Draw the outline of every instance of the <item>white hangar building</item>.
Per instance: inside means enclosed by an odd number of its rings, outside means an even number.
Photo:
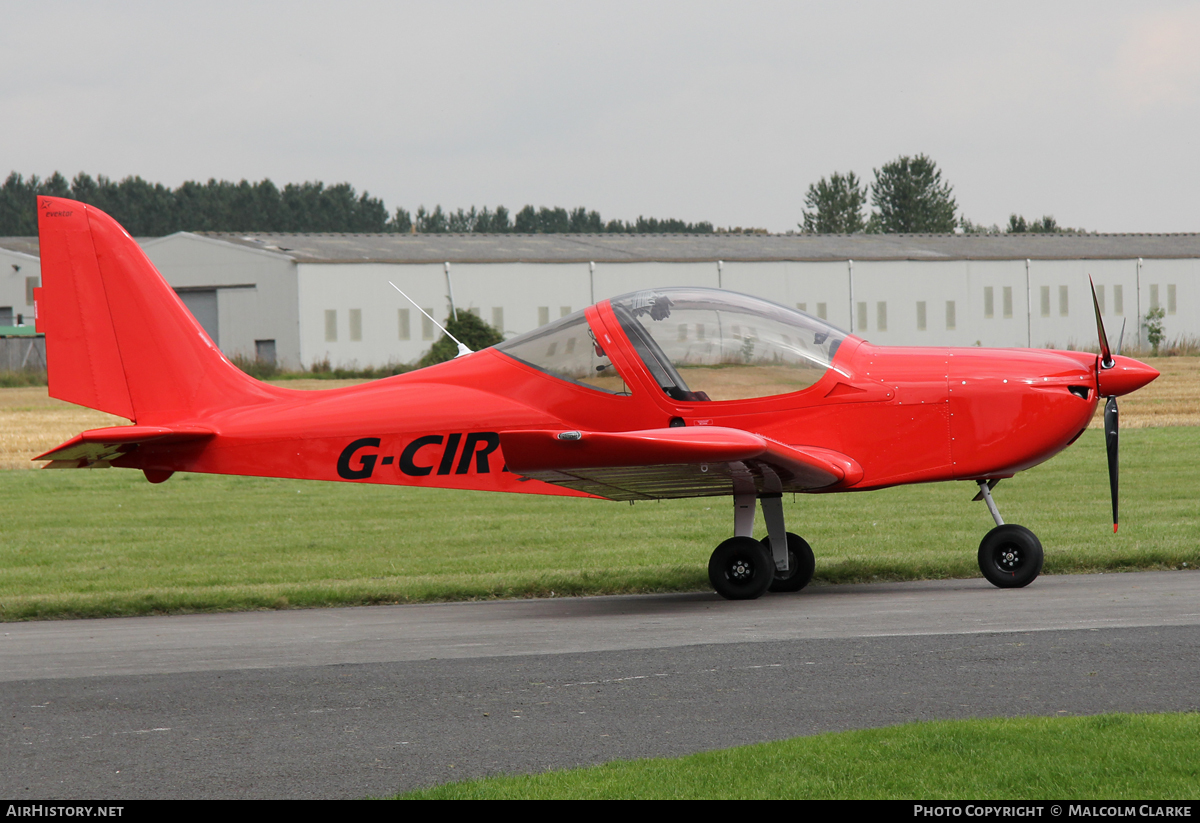
[[[1166,337],[1200,336],[1200,234],[836,235],[661,235],[289,234],[180,233],[139,243],[226,354],[273,359],[288,369],[328,360],[333,366],[377,366],[417,360],[441,333],[388,284],[392,281],[441,322],[448,315],[451,292],[458,310],[470,310],[511,337],[604,298],[640,289],[670,286],[710,286],[748,293],[809,312],[879,344],[1083,348],[1097,344],[1087,275],[1093,276],[1113,345],[1125,319],[1127,344],[1137,339],[1141,318],[1153,307],[1164,308]],[[36,272],[36,238],[0,239],[0,254],[19,254],[20,277],[0,271],[0,313],[24,305],[30,269]]]
[[[10,327],[26,323],[33,324],[33,289],[40,284],[40,263],[37,238],[17,238],[0,238],[0,327]]]

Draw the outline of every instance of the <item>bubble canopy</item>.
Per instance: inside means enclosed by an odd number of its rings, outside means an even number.
[[[846,333],[803,312],[751,296],[720,290],[697,288],[666,288],[629,293],[607,301],[636,353],[662,390],[673,399],[687,402],[736,400],[786,394],[809,388],[827,372]],[[597,342],[582,310],[495,346],[498,351],[549,374],[597,390],[615,394],[628,394],[629,388]]]

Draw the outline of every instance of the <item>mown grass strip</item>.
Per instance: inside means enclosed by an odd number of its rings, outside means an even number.
[[[1181,800],[1200,798],[1200,713],[1144,715],[1114,714],[1086,717],[989,719],[916,723],[893,727],[797,738],[675,758],[615,762],[591,768],[456,783],[400,795],[403,799],[788,799]]]
[[[731,505],[725,497],[624,505],[604,501],[251,478],[178,474],[162,485],[147,484],[138,471],[0,471],[0,620],[411,602],[481,598],[706,590],[706,566],[711,549],[731,532]],[[1032,527],[1046,547],[1045,574],[1200,566],[1196,498],[1200,485],[1200,427],[1128,430],[1122,433],[1122,529],[1115,537],[1111,528],[1102,433],[1090,432],[1055,460],[1001,483],[994,495],[1006,520]],[[817,583],[977,576],[976,548],[992,522],[970,483],[950,483],[850,494],[785,497],[789,528],[808,539],[817,555]]]

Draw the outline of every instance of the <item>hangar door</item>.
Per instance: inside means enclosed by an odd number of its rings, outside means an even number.
[[[217,289],[178,289],[177,293],[181,300],[207,333],[215,345],[220,346],[218,318]]]

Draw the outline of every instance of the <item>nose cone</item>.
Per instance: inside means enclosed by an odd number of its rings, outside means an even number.
[[[1152,367],[1131,358],[1120,356],[1114,356],[1114,366],[1108,369],[1100,368],[1098,374],[1098,388],[1100,396],[1121,396],[1132,392],[1146,385],[1158,377],[1160,373]]]

